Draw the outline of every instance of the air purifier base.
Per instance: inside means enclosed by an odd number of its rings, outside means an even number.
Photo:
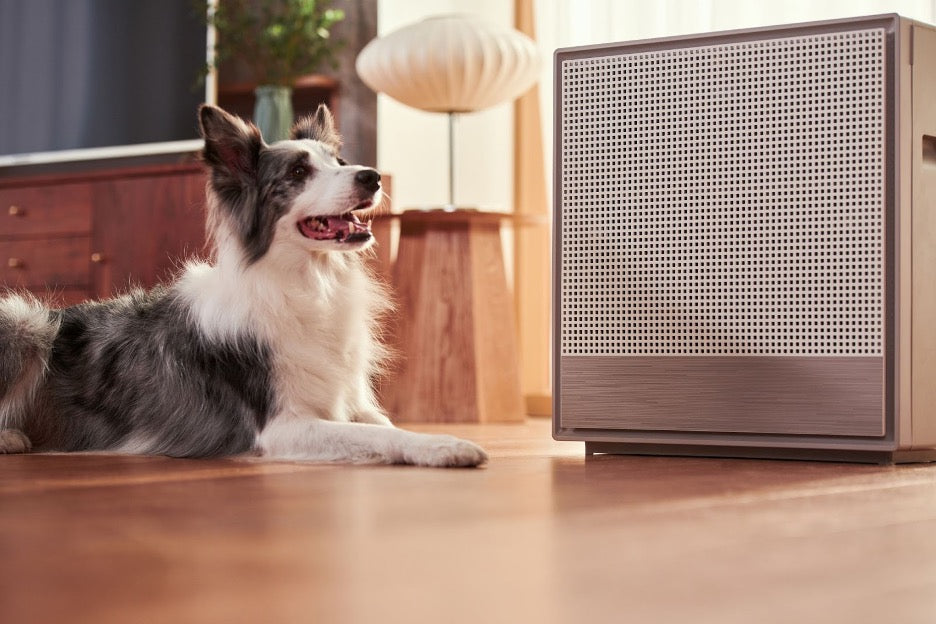
[[[936,462],[936,449],[928,449],[893,451],[883,451],[831,449],[774,448],[731,446],[681,445],[605,442],[585,442],[586,455],[605,454],[728,458],[753,459],[802,460],[838,462],[867,463],[888,465],[894,464]]]

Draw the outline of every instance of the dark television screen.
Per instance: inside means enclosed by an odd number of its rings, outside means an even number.
[[[206,59],[206,27],[192,0],[0,0],[0,156],[73,149],[197,139],[196,107],[204,100],[205,88],[196,83]]]

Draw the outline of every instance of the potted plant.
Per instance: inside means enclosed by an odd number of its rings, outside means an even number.
[[[216,7],[207,11],[207,20],[217,31],[213,69],[223,62],[232,61],[245,68],[257,86],[254,119],[266,140],[270,142],[286,138],[293,121],[292,98],[292,84],[297,77],[316,71],[326,62],[336,68],[335,54],[342,42],[331,39],[331,28],[346,17],[343,10],[332,8],[330,0],[219,0]]]

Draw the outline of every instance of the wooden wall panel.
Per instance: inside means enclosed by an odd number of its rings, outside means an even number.
[[[551,411],[551,313],[551,241],[548,220],[550,209],[547,196],[538,86],[534,86],[514,103],[514,212],[528,218],[524,224],[516,226],[514,236],[514,267],[515,301],[521,369],[521,384],[526,401],[527,412],[531,414],[548,415]],[[533,0],[515,0],[515,27],[535,40]]]

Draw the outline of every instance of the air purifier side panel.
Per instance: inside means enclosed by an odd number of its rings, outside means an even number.
[[[894,235],[886,242],[892,246],[893,302],[891,309],[895,328],[892,353],[888,354],[888,382],[894,386],[893,403],[896,440],[899,448],[908,449],[912,446],[912,287],[912,135],[912,31],[913,23],[901,18],[897,32],[895,51],[898,62],[894,70],[896,97],[890,115],[895,121],[895,136],[893,150],[888,156],[894,170],[893,193],[895,197]]]
[[[912,443],[914,448],[936,446],[936,30],[918,25],[912,25],[912,99],[913,103],[912,174],[912,342]]]
[[[883,358],[863,357],[800,357],[778,358],[744,357],[566,357],[562,358],[561,427],[584,429],[625,429],[630,430],[878,437],[885,435],[883,400]]]

